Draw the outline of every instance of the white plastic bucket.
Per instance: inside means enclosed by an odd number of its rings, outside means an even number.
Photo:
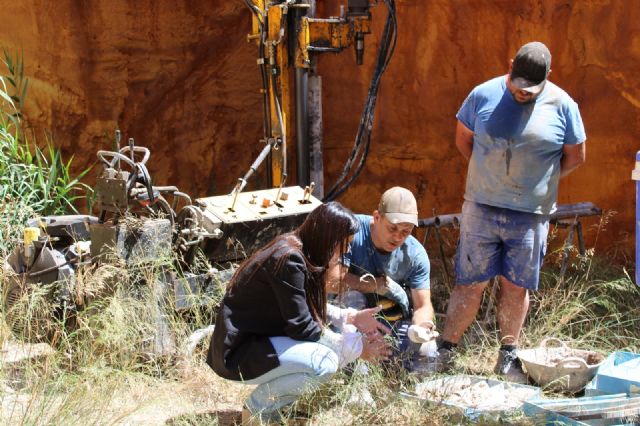
[[[575,393],[581,391],[595,375],[599,367],[605,360],[604,356],[597,352],[570,348],[562,341],[556,338],[546,338],[541,343],[539,348],[519,350],[518,355],[528,376],[541,387]],[[560,344],[556,347],[548,347],[550,340]]]

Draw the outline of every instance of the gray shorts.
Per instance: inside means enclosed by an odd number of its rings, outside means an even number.
[[[546,250],[546,243],[549,226],[549,215],[544,215],[522,212],[465,201],[463,205],[459,244],[456,255],[456,283],[462,285],[466,285],[486,281],[500,274],[518,286],[532,290],[537,290],[539,281],[539,272]]]

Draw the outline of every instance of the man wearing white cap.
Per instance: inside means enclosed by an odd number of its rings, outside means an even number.
[[[378,208],[372,215],[355,215],[361,224],[351,245],[348,256],[349,270],[344,281],[349,289],[356,291],[346,294],[347,305],[358,308],[381,306],[385,309],[384,303],[390,299],[396,304],[397,312],[392,308],[386,310],[386,318],[393,327],[394,333],[399,340],[399,352],[409,352],[404,366],[408,366],[419,345],[412,345],[407,338],[407,330],[412,324],[422,331],[435,331],[434,314],[430,296],[430,263],[425,249],[411,234],[414,227],[418,225],[418,213],[416,199],[408,188],[394,187],[387,190],[381,197]]]
[[[529,307],[529,292],[538,289],[539,271],[545,253],[550,214],[555,211],[559,179],[569,174],[584,162],[586,136],[578,105],[566,92],[547,79],[551,71],[551,55],[544,43],[532,42],[522,46],[511,63],[508,74],[490,80],[474,88],[457,113],[456,146],[469,162],[456,264],[456,283],[449,300],[446,322],[438,352],[443,368],[450,367],[453,353],[464,332],[472,323],[479,309],[484,291],[490,279],[500,277],[497,301],[497,321],[500,331],[501,346],[495,372],[517,381],[525,380],[516,351],[519,337]]]

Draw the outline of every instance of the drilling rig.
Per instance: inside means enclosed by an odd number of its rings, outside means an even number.
[[[317,95],[320,81],[314,70],[318,55],[353,48],[356,65],[363,62],[366,35],[371,33],[371,3],[367,0],[347,0],[335,17],[315,18],[315,0],[244,0],[253,16],[253,28],[247,39],[257,44],[263,111],[264,136],[259,141],[263,146],[258,156],[228,194],[194,199],[174,186],[156,186],[148,170],[151,153],[147,147],[137,146],[133,138],[122,144],[122,134],[116,130],[111,150],[100,150],[96,154],[102,169],[95,186],[95,207],[97,215],[50,216],[31,220],[27,225],[23,240],[5,261],[5,269],[11,273],[4,287],[6,312],[39,289],[47,288],[46,296],[53,301],[52,312],[43,314],[73,319],[73,313],[85,308],[95,295],[86,293],[76,281],[77,270],[115,264],[130,268],[153,264],[158,268],[151,279],[160,283],[159,301],[169,295],[176,310],[188,310],[198,305],[198,296],[213,292],[230,278],[228,265],[245,258],[278,235],[291,231],[301,224],[308,213],[322,203],[313,191],[323,193],[321,151],[318,132],[310,131],[319,127],[321,104],[319,96],[308,96],[312,85]],[[324,200],[336,199],[353,181],[362,168],[368,152],[376,97],[380,79],[394,50],[396,29],[394,0],[384,0],[388,14],[373,75],[352,152],[338,180],[325,195]],[[171,340],[160,308],[155,353],[171,352]],[[297,185],[286,187],[288,142],[295,139]],[[247,183],[265,161],[270,188],[244,192]],[[26,326],[19,316],[8,314],[7,321],[15,331]],[[33,340],[48,340],[48,330],[36,328]],[[210,268],[195,266],[198,255],[207,259]],[[295,121],[295,138],[288,137]],[[114,275],[112,287],[117,285],[118,277]]]

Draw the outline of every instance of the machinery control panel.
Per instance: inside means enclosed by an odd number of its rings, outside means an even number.
[[[276,236],[293,230],[303,222],[307,214],[320,205],[321,201],[312,195],[313,186],[304,188],[297,186],[287,187],[245,192],[196,199],[195,203],[203,212],[202,218],[204,227],[208,229],[216,228],[222,230],[222,239],[209,239],[205,244],[204,251],[208,258],[217,262],[243,258],[266,244]]]

